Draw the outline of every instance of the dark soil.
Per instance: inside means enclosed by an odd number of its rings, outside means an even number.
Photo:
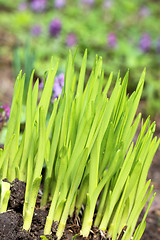
[[[24,201],[25,191],[25,183],[16,179],[11,183],[11,193],[9,201],[8,208],[7,212],[0,214],[0,240],[38,240],[42,239],[43,231],[45,224],[46,218],[48,214],[49,204],[43,210],[39,208],[40,204],[41,195],[39,193],[36,202],[36,207],[34,213],[30,231],[26,231],[22,229],[23,225],[23,218],[22,214]],[[61,240],[71,240],[75,236],[75,240],[91,239],[96,240],[105,239],[107,240],[106,233],[98,229],[92,228],[92,229],[88,238],[85,238],[79,235],[80,230],[81,226],[80,219],[74,216],[71,218],[70,216],[68,219],[64,233]],[[150,211],[147,220],[147,225],[146,230],[141,240],[147,240],[151,239],[160,240],[160,211],[154,205],[152,211]],[[58,226],[58,222],[53,222],[52,229],[52,234],[49,236],[45,236],[49,239],[57,239],[56,233]],[[121,240],[123,235],[123,230],[118,239]],[[153,228],[150,228],[150,224],[152,224]],[[8,182],[7,178],[3,180]],[[139,222],[140,222],[142,217],[141,216]]]
[[[30,231],[26,231],[22,229],[23,225],[23,218],[22,214],[24,201],[25,191],[25,183],[16,179],[11,183],[11,193],[9,201],[8,208],[7,212],[0,214],[0,240],[40,240],[42,236],[46,218],[48,214],[49,205],[43,210],[39,208],[39,205],[41,196],[42,195],[38,194],[37,200]],[[79,235],[80,230],[81,226],[80,223],[80,219],[74,217],[69,217],[68,219],[64,233],[61,239],[64,240],[72,240],[72,236],[78,235],[74,238],[77,240],[90,239],[98,240],[102,239],[106,239],[106,233],[94,228],[92,229],[88,238],[85,238]],[[45,236],[49,239],[57,239],[56,233],[58,226],[58,222],[53,222],[52,229],[52,234],[49,236]],[[123,235],[123,231],[119,239],[120,240]],[[3,181],[7,181],[6,179]]]
[[[14,181],[9,184],[11,184],[10,187],[11,192],[8,206],[8,210],[13,210],[19,213],[22,213],[23,209],[24,199],[25,194],[25,190],[26,184],[24,182],[20,181],[17,179],[14,180]],[[10,182],[6,179],[5,179],[2,181],[8,182]]]
[[[149,240],[153,239],[156,240],[160,240],[160,210],[155,210],[157,211],[150,212],[147,217],[146,225],[146,229],[141,240]]]

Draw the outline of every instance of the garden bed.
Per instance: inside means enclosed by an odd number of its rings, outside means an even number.
[[[23,222],[22,210],[23,208],[25,188],[25,183],[20,181],[17,178],[11,185],[11,192],[9,204],[7,212],[0,214],[0,239],[10,240],[14,239],[15,240],[31,240],[33,239],[38,240],[43,239],[39,236],[42,236],[46,218],[48,213],[49,205],[43,210],[39,208],[39,207],[41,197],[40,193],[37,198],[35,211],[34,212],[33,219],[31,227],[30,232],[22,230]],[[142,240],[148,240],[152,239],[159,240],[160,238],[160,228],[159,224],[160,214],[160,210],[156,207],[150,211],[147,218],[147,226],[142,238]],[[80,229],[80,219],[68,218],[67,224],[62,239],[65,240],[70,240],[74,235],[79,233]],[[106,239],[104,234],[97,229],[92,229],[92,230],[88,239],[93,239],[97,240],[102,239]],[[57,225],[55,221],[52,226],[52,235],[49,237],[52,239],[57,239],[56,235]],[[74,239],[87,239],[80,236],[78,236]],[[151,170],[152,171],[154,167],[154,162]],[[141,221],[141,216],[140,219]]]
[[[43,235],[43,231],[50,204],[50,202],[44,209],[40,209],[41,194],[38,194],[32,222],[30,231],[26,231],[22,229],[23,225],[23,218],[22,213],[25,194],[25,183],[16,179],[11,183],[11,193],[8,207],[8,211],[0,214],[0,239],[11,240],[21,240],[19,239],[28,240],[33,240],[31,239],[37,240],[44,239],[40,237]],[[72,240],[74,236],[79,235],[81,224],[80,218],[73,217],[68,218],[64,233],[61,239],[64,240]],[[96,239],[94,240],[106,239],[106,233],[93,227],[88,238],[85,238],[81,236],[78,236],[74,238],[78,240],[83,239]],[[57,239],[56,233],[58,226],[58,222],[53,222],[52,227],[52,234],[46,237],[49,239]],[[123,231],[118,239],[120,240],[123,235]],[[3,181],[7,181],[6,179]]]

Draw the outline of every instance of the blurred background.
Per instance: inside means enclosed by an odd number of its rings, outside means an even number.
[[[0,97],[0,103],[6,101],[10,103],[10,90],[12,93],[13,82],[21,68],[29,75],[32,69],[36,68],[36,74],[40,79],[48,67],[51,56],[61,59],[61,65],[59,71],[64,72],[66,56],[69,48],[74,52],[78,45],[78,53],[76,57],[75,62],[77,69],[80,67],[83,53],[86,47],[88,50],[88,73],[90,72],[96,54],[103,56],[103,67],[107,77],[112,70],[116,76],[120,69],[122,77],[129,67],[130,71],[130,78],[128,90],[130,92],[134,90],[144,67],[147,67],[147,71],[145,88],[143,94],[143,100],[145,100],[144,109],[146,114],[150,114],[154,117],[160,110],[160,32],[159,28],[160,24],[160,12],[159,1],[154,0],[150,1],[136,0],[134,1],[122,0],[28,0],[0,0],[0,80],[1,84]],[[9,86],[6,85],[9,81]]]
[[[87,75],[89,75],[96,55],[97,54],[103,57],[103,66],[106,79],[111,71],[113,71],[115,80],[120,69],[122,78],[129,68],[130,72],[128,91],[129,95],[135,89],[144,67],[147,68],[146,80],[139,111],[142,111],[144,118],[150,114],[152,121],[156,120],[157,126],[156,135],[160,136],[160,16],[160,1],[156,0],[136,0],[132,1],[124,0],[13,0],[0,0],[0,104],[7,115],[7,107],[11,106],[13,88],[16,77],[21,69],[28,80],[32,70],[35,69],[35,79],[40,78],[40,89],[43,88],[43,79],[44,73],[48,68],[51,56],[56,60],[60,58],[60,65],[57,76],[56,84],[53,89],[53,99],[60,94],[63,84],[65,69],[65,63],[69,49],[74,53],[77,51],[75,62],[77,72],[80,67],[83,54],[85,49],[88,48],[88,56]],[[146,234],[143,239],[160,239],[160,159],[159,150],[153,162],[149,175],[150,176],[157,192],[157,197],[152,207],[148,218]],[[0,129],[2,129],[2,124],[0,123]]]

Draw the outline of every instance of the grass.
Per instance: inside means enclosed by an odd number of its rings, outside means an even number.
[[[26,120],[24,132],[20,141],[20,122],[25,76],[20,73],[17,78],[15,85],[11,110],[4,147],[0,154],[0,179],[8,178],[9,182],[17,178],[26,182],[25,200],[23,210],[24,230],[30,229],[37,196],[42,178],[42,169],[45,165],[46,174],[45,175],[43,193],[41,203],[42,209],[50,199],[51,203],[44,230],[44,235],[50,234],[53,221],[58,221],[59,225],[56,236],[61,239],[69,215],[72,216],[74,209],[77,217],[82,206],[85,206],[80,234],[85,237],[89,235],[92,225],[103,231],[107,231],[107,237],[116,240],[124,228],[127,228],[121,240],[129,240],[133,236],[134,240],[140,239],[145,229],[145,219],[155,194],[150,198],[153,188],[150,184],[150,180],[146,182],[148,171],[160,141],[153,137],[155,129],[155,123],[151,123],[149,116],[144,122],[140,114],[136,115],[137,110],[144,84],[145,70],[143,71],[136,89],[129,97],[127,93],[127,88],[129,71],[122,80],[118,74],[113,90],[108,98],[108,93],[113,76],[112,72],[105,86],[104,72],[102,68],[102,58],[96,56],[92,71],[85,86],[85,76],[87,60],[87,51],[85,51],[79,75],[74,72],[74,58],[69,51],[65,74],[65,83],[61,95],[53,102],[53,109],[49,119],[47,115],[51,97],[54,80],[58,67],[58,62],[53,66],[53,60],[50,66],[42,95],[37,105],[39,80],[37,80],[33,88],[33,71],[29,84],[26,105]],[[148,207],[140,225],[136,229],[136,224],[141,211],[149,199]],[[133,141],[136,131],[141,121],[141,131],[135,144]],[[96,213],[96,219],[92,218]],[[2,195],[0,201],[2,202]]]

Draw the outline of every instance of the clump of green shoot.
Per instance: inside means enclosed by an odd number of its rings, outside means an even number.
[[[128,71],[123,80],[118,76],[112,91],[108,91],[113,83],[113,72],[109,76],[108,80],[104,79],[104,72],[102,68],[102,58],[96,56],[92,71],[86,83],[87,50],[85,51],[80,72],[76,73],[74,67],[74,59],[70,51],[66,66],[64,87],[61,95],[54,101],[52,112],[48,121],[47,115],[55,77],[58,67],[58,63],[53,67],[52,60],[41,98],[37,106],[38,92],[38,81],[33,85],[33,72],[30,79],[26,104],[26,120],[24,132],[20,140],[20,122],[25,76],[20,73],[17,78],[14,90],[12,106],[4,148],[0,154],[0,179],[7,178],[10,182],[16,178],[26,182],[25,200],[23,210],[24,230],[30,229],[37,196],[42,178],[42,169],[45,165],[44,186],[42,190],[41,208],[45,207],[49,199],[51,203],[44,230],[44,235],[50,234],[53,220],[59,223],[56,235],[61,240],[68,217],[74,214],[78,217],[82,206],[84,206],[83,218],[81,218],[82,226],[80,234],[87,238],[93,225],[102,231],[107,231],[107,239],[117,240],[124,228],[126,229],[121,240],[139,240],[144,232],[146,216],[155,195],[152,196],[153,186],[150,186],[150,180],[146,181],[149,168],[160,141],[153,137],[155,130],[155,123],[151,123],[149,116],[146,121],[141,120],[141,114],[136,115],[137,110],[144,84],[145,70],[143,71],[136,90],[131,96],[127,95]],[[141,223],[136,229],[136,223],[143,208],[149,199],[148,206]],[[141,130],[136,143],[133,142],[135,134],[141,121]]]

